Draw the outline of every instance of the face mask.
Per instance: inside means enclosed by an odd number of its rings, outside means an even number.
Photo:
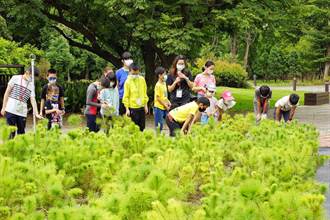
[[[129,60],[125,60],[124,62],[127,67],[129,67],[133,62],[133,60],[131,59],[127,59]]]
[[[57,78],[55,77],[49,77],[48,80],[50,84],[55,84],[57,80]]]
[[[203,108],[199,107],[199,112],[204,112],[206,110]]]
[[[215,72],[213,70],[209,70],[208,73],[210,75],[211,75]]]
[[[29,83],[30,82],[32,81],[32,77],[31,76],[27,76],[26,79]]]
[[[97,85],[97,90],[101,90],[102,88],[102,86],[101,85]]]
[[[164,81],[167,81],[168,76],[166,75],[164,75]]]
[[[183,64],[177,64],[176,68],[177,68],[178,71],[182,71],[185,67],[185,65]]]
[[[110,87],[113,88],[115,84],[114,82],[110,82]]]
[[[131,76],[134,80],[135,79],[139,77],[139,74],[131,74]]]
[[[52,98],[52,100],[56,100],[57,101],[59,97],[58,95],[53,95]]]

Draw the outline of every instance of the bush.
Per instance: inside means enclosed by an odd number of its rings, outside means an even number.
[[[213,58],[215,59],[211,59],[215,64],[215,70],[214,74],[216,78],[217,87],[218,86],[235,87],[237,88],[248,87],[247,80],[247,73],[241,65],[237,63],[232,63],[228,61],[219,59],[217,58]],[[197,68],[193,68],[193,74],[196,75],[200,73],[201,73],[202,69],[208,59],[204,58],[199,58],[196,62]]]
[[[295,122],[288,124],[277,124],[271,120],[266,120],[257,126],[253,114],[246,116],[236,115],[234,119],[225,116],[223,122],[218,124],[213,122],[204,126],[194,126],[191,135],[174,138],[154,134],[152,130],[141,131],[127,118],[120,118],[108,135],[101,133],[90,133],[86,130],[76,129],[63,134],[57,130],[47,131],[45,126],[39,125],[35,135],[28,134],[18,136],[13,140],[6,140],[11,129],[6,126],[4,121],[0,121],[0,138],[0,219],[119,219],[133,220],[152,219],[209,220],[220,219],[324,219],[324,209],[323,205],[326,186],[316,182],[314,178],[316,170],[323,160],[318,154],[318,133],[311,125],[300,125]]]

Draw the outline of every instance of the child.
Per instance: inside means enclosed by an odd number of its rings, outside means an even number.
[[[203,114],[202,112],[201,121],[202,124],[207,124],[210,117],[218,118],[218,112],[216,107],[217,103],[218,100],[214,97],[216,90],[216,86],[213,84],[211,84],[206,87],[206,91],[205,96],[209,99],[210,103],[210,105],[206,110]]]
[[[272,92],[270,88],[269,87],[264,85],[259,88],[258,87],[255,91],[254,104],[254,110],[256,117],[257,124],[261,119],[266,119],[269,107],[269,103],[272,96]]]
[[[281,121],[283,115],[283,117],[285,122],[289,122],[292,121],[293,118],[295,113],[296,108],[297,108],[300,97],[296,94],[292,94],[288,96],[286,96],[278,100],[275,105],[275,110],[274,114],[276,122],[277,121]]]
[[[197,96],[199,97],[207,95],[206,94],[206,88],[210,85],[214,85],[216,84],[216,80],[214,75],[213,74],[215,66],[215,63],[212,61],[207,61],[202,69],[203,71],[203,72],[197,75],[194,82],[195,86],[193,89],[193,91],[197,92]]]
[[[158,82],[156,84],[154,92],[154,114],[155,126],[156,130],[159,126],[160,131],[162,131],[164,122],[165,117],[166,119],[167,111],[169,111],[170,110],[171,104],[168,98],[167,90],[166,85],[166,77],[165,70],[163,67],[160,67],[156,68],[155,72],[158,78]]]
[[[201,97],[196,100],[198,101],[193,101],[170,111],[166,118],[166,122],[170,130],[170,136],[174,137],[175,135],[175,131],[179,129],[181,129],[181,134],[186,134],[190,131],[191,127],[197,120],[200,116],[200,112],[204,112],[210,105],[210,102],[208,98],[204,97]]]
[[[103,89],[101,90],[98,98],[101,104],[102,103],[107,104],[107,108],[104,108],[102,106],[100,112],[103,117],[105,116],[109,116],[113,115],[118,116],[119,114],[119,95],[117,87],[116,89],[117,82],[116,78],[114,74],[109,74],[111,75],[107,75],[107,77],[102,77],[101,81],[101,85]]]
[[[127,79],[124,86],[124,90],[123,103],[126,109],[126,115],[131,118],[134,123],[139,126],[141,132],[145,129],[145,118],[146,120],[145,114],[148,114],[148,107],[147,105],[148,101],[146,81],[145,81],[144,77],[140,76],[140,68],[137,64],[133,63],[129,68],[130,74]]]
[[[216,107],[218,112],[218,121],[220,121],[222,120],[222,116],[224,112],[233,107],[236,103],[234,100],[234,97],[233,97],[231,92],[229,91],[224,91],[220,99],[217,103]]]
[[[59,104],[59,87],[54,84],[50,84],[52,85],[48,85],[46,98],[45,107],[45,112],[46,116],[48,119],[48,130],[57,126],[60,128],[62,127],[62,116],[64,112],[63,111]]]

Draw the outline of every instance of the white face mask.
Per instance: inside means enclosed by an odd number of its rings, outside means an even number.
[[[211,75],[215,72],[212,70],[208,70],[208,74]]]
[[[139,77],[139,74],[131,74],[131,76],[134,80],[135,79]]]
[[[114,82],[110,82],[110,87],[113,88],[115,84]]]
[[[133,62],[133,60],[132,59],[128,59],[124,61],[125,64],[128,68]]]
[[[182,71],[185,67],[185,65],[183,64],[177,64],[176,68],[177,68],[178,71]]]
[[[102,86],[101,85],[97,85],[97,90],[101,90],[102,88]]]
[[[168,76],[167,75],[164,75],[164,80],[166,83]]]

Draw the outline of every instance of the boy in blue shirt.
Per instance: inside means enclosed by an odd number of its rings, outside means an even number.
[[[123,115],[126,113],[126,109],[122,101],[123,100],[124,92],[124,85],[127,79],[129,72],[129,68],[133,61],[131,53],[127,52],[124,52],[122,55],[122,59],[123,67],[120,69],[116,71],[116,76],[119,93],[119,115]]]

